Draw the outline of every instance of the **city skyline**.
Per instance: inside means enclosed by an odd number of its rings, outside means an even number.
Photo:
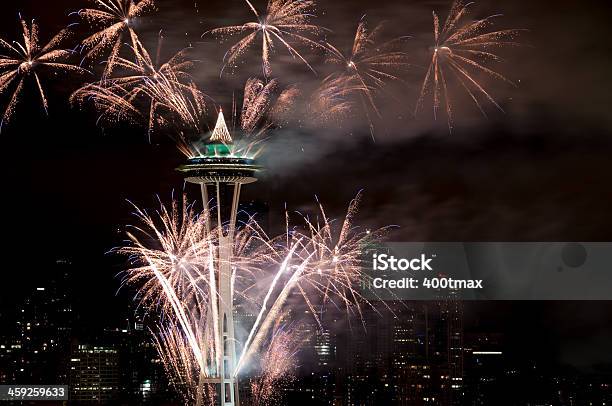
[[[503,331],[504,323],[491,323],[492,317],[474,317],[483,307],[474,302],[397,302],[391,306],[403,315],[400,319],[388,311],[382,315],[368,310],[364,318],[367,328],[357,327],[347,328],[347,320],[335,316],[328,329],[321,330],[314,324],[297,327],[311,333],[300,355],[300,366],[295,379],[283,384],[280,400],[296,404],[333,404],[338,401],[349,406],[361,402],[390,402],[394,404],[428,404],[425,398],[447,396],[446,404],[480,404],[537,401],[607,402],[612,396],[610,362],[586,369],[578,369],[552,361],[535,349],[527,349],[538,332],[524,315],[516,316],[526,323],[520,332]],[[159,359],[138,318],[118,321],[116,326],[62,335],[63,326],[79,326],[76,314],[66,319],[61,315],[66,308],[77,311],[67,298],[61,284],[48,284],[46,288],[35,288],[14,311],[19,314],[30,306],[42,313],[28,311],[18,319],[17,334],[13,339],[5,328],[0,339],[0,372],[6,372],[7,360],[21,359],[16,377],[2,374],[4,383],[20,383],[27,376],[33,384],[54,378],[54,384],[70,384],[72,400],[79,398],[133,404],[179,401],[177,395],[169,391]],[[30,327],[39,344],[56,339],[55,346],[40,352],[34,351],[38,344],[24,338],[25,327]],[[501,387],[509,388],[519,384],[524,390],[511,397],[499,391]],[[541,312],[543,305],[525,302],[521,307],[530,312]],[[517,313],[517,304],[505,303],[505,312]],[[583,304],[577,307],[584,313],[598,307]],[[57,309],[39,305],[49,301],[61,304]],[[53,363],[58,371],[47,368],[54,357],[64,361]],[[449,328],[453,329],[457,341],[449,341]],[[91,369],[87,365],[101,365],[107,370]],[[70,265],[63,262],[60,266],[65,274]],[[493,306],[497,317],[503,317],[498,306]],[[444,389],[447,373],[451,384]],[[242,396],[248,392],[243,381]],[[598,385],[597,390],[588,389],[594,384]],[[3,325],[7,326],[7,318],[3,317]],[[28,349],[20,347],[27,342]]]

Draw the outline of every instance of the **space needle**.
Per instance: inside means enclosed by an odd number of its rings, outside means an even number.
[[[256,181],[256,174],[260,168],[253,159],[233,153],[233,141],[224,119],[223,112],[220,110],[215,127],[205,146],[203,153],[190,159],[177,169],[187,182],[200,185],[204,209],[208,216],[206,223],[208,230],[214,229],[218,234],[218,246],[216,252],[218,268],[217,287],[218,294],[210,300],[218,317],[218,341],[221,345],[221,354],[216,370],[201,378],[195,405],[202,406],[202,384],[215,384],[218,406],[239,406],[238,383],[235,373],[236,357],[233,308],[232,259],[237,215],[240,195],[242,186]]]

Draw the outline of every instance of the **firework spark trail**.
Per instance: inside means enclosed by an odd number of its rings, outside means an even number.
[[[97,121],[98,123],[107,122],[118,122],[123,121],[131,123],[137,123],[142,116],[139,110],[132,104],[125,100],[123,93],[119,93],[117,88],[110,88],[97,83],[93,83],[80,88],[71,95],[70,100],[70,104],[82,106],[91,102],[99,115]]]
[[[131,245],[116,250],[120,254],[128,256],[133,267],[125,273],[122,285],[139,285],[137,297],[142,307],[161,309],[163,315],[174,314],[190,339],[190,344],[194,345],[197,330],[190,328],[189,318],[185,313],[181,304],[197,305],[197,314],[206,314],[208,303],[217,300],[217,267],[214,257],[218,244],[218,231],[209,229],[207,222],[208,213],[196,214],[193,207],[173,201],[170,211],[163,204],[154,217],[135,207],[135,214],[142,226],[133,227],[134,231],[127,232]],[[242,298],[243,285],[245,290],[255,283],[257,275],[254,270],[267,260],[271,246],[264,246],[265,249],[251,250],[253,244],[263,240],[259,233],[259,225],[251,224],[252,220],[237,234],[233,263],[241,268],[240,286],[236,289]],[[146,241],[155,241],[154,247],[147,247]],[[216,353],[220,352],[220,343],[215,343]],[[213,319],[219,318],[214,313],[215,305],[213,311]],[[217,329],[218,323],[212,323]]]
[[[175,315],[178,319],[179,324],[183,332],[186,334],[189,345],[194,354],[194,356],[199,365],[200,370],[206,369],[205,367],[203,356],[200,345],[197,340],[189,317],[186,313],[183,303],[177,296],[175,291],[160,271],[155,270],[155,265],[150,265],[154,270],[154,274],[156,279],[162,287],[166,302],[170,303]]]
[[[292,292],[300,293],[320,325],[315,308],[316,304],[334,303],[334,297],[346,305],[343,310],[350,313],[362,303],[367,303],[355,289],[362,273],[360,259],[364,246],[379,236],[379,232],[369,233],[356,232],[352,224],[358,201],[357,197],[351,204],[337,235],[332,230],[332,222],[319,205],[322,224],[303,217],[305,232],[287,228],[287,234],[270,239],[253,220],[239,230],[233,250],[232,266],[235,300],[257,307],[258,318],[250,329],[233,374],[239,374],[255,354],[265,351],[266,344],[275,333],[275,328],[288,306],[287,300]],[[215,376],[223,350],[219,340],[218,316],[215,312],[218,299],[217,284],[219,265],[213,257],[218,245],[217,230],[209,230],[205,219],[208,213],[196,215],[191,206],[182,205],[182,210],[175,201],[170,210],[163,208],[158,212],[158,221],[137,208],[136,215],[145,226],[136,228],[149,242],[130,233],[131,245],[117,251],[130,256],[133,267],[126,272],[124,283],[139,286],[137,297],[143,306],[154,307],[162,310],[163,319],[168,320],[168,328],[179,328],[182,339],[158,337],[158,347],[171,346],[164,357],[166,369],[174,369],[197,366],[196,375]],[[274,267],[278,267],[271,282],[262,291],[260,281]],[[190,356],[196,361],[189,364]],[[184,351],[193,353],[187,356]]]
[[[178,84],[173,78],[166,75],[159,75],[154,79],[145,79],[143,85],[138,88],[137,92],[146,95],[155,106],[151,111],[160,127],[167,125],[169,120],[164,118],[164,112],[179,119],[180,125],[199,132],[202,127],[202,118],[205,108],[205,102],[204,97],[200,90],[193,83],[185,88],[183,84]]]
[[[245,0],[248,7],[255,16],[258,21],[245,23],[242,25],[217,28],[210,31],[212,35],[229,36],[245,33],[249,33],[229,49],[224,58],[224,69],[228,66],[233,67],[246,50],[251,46],[261,37],[262,43],[262,68],[265,77],[269,77],[272,73],[270,58],[278,43],[284,47],[292,57],[298,59],[314,72],[314,69],[302,55],[290,42],[294,41],[315,48],[323,48],[320,43],[308,37],[318,35],[325,31],[322,27],[312,24],[310,21],[313,16],[312,10],[316,3],[312,0],[269,0],[264,14],[260,14],[249,0]]]
[[[292,275],[282,288],[281,292],[276,298],[273,304],[261,323],[253,327],[250,334],[253,337],[251,341],[246,343],[242,353],[238,360],[234,373],[234,377],[239,374],[243,366],[253,354],[259,351],[263,342],[269,334],[271,328],[276,320],[278,320],[282,313],[282,309],[289,295],[301,277],[309,263],[308,258],[295,268]]]
[[[136,61],[132,61],[118,56],[115,64],[120,68],[129,73],[123,76],[108,78],[104,81],[104,85],[108,87],[119,86],[129,89],[133,89],[141,85],[145,79],[155,79],[161,76],[165,76],[169,78],[178,85],[187,88],[193,81],[189,71],[193,69],[195,61],[190,60],[187,56],[187,52],[192,48],[187,48],[179,51],[171,57],[165,62],[161,63],[159,59],[159,55],[163,38],[161,36],[158,42],[157,56],[154,61],[149,52],[139,40],[136,40],[136,48],[133,49],[136,56]]]
[[[259,351],[271,328],[282,312],[290,293],[296,289],[301,295],[317,322],[322,324],[313,305],[315,296],[323,307],[326,302],[335,303],[335,298],[344,304],[344,311],[351,313],[353,308],[361,318],[360,302],[372,306],[355,288],[363,276],[361,258],[363,247],[370,242],[381,238],[387,229],[384,228],[373,232],[356,232],[352,224],[360,199],[360,194],[351,202],[337,237],[334,237],[333,227],[322,206],[319,204],[319,213],[322,219],[321,224],[310,221],[307,217],[301,217],[306,227],[306,232],[291,231],[283,238],[287,238],[287,249],[282,249],[284,259],[268,291],[256,321],[250,331],[237,364],[235,374],[238,374],[249,358]],[[283,283],[280,293],[273,296],[280,279]],[[273,302],[270,308],[266,305],[272,297]],[[290,275],[288,279],[281,279],[284,274]]]
[[[194,209],[183,202],[181,208],[175,201],[169,211],[162,205],[155,218],[136,208],[136,215],[144,227],[134,227],[144,238],[128,232],[131,245],[117,251],[128,256],[134,267],[125,273],[123,284],[139,285],[137,298],[141,306],[160,310],[162,319],[168,321],[160,329],[156,344],[162,355],[166,370],[173,371],[172,376],[181,377],[193,374],[207,376],[219,370],[220,354],[222,350],[218,337],[218,325],[216,281],[214,258],[216,232],[209,232],[204,216],[195,214]],[[148,248],[143,244],[148,239],[156,242],[154,247]],[[196,371],[183,369],[196,367]],[[190,382],[197,384],[197,379]]]
[[[149,330],[153,338],[153,342],[168,375],[171,385],[180,392],[187,404],[192,404],[199,394],[195,392],[198,387],[199,372],[200,368],[192,350],[183,333],[181,327],[174,322],[159,323],[154,330]],[[210,405],[214,404],[214,385],[203,385],[204,395]],[[203,344],[211,338],[203,335],[199,337],[202,349],[207,347]]]
[[[369,278],[362,271],[363,264],[361,258],[364,247],[373,242],[381,240],[391,227],[386,227],[376,230],[361,232],[357,231],[353,223],[354,218],[358,210],[361,197],[361,192],[350,202],[346,215],[339,228],[339,232],[335,232],[334,222],[329,219],[321,203],[319,203],[319,212],[320,218],[315,222],[306,217],[301,218],[306,227],[306,231],[299,234],[305,243],[302,250],[298,252],[300,260],[307,259],[314,266],[309,266],[299,281],[297,287],[316,320],[321,324],[313,304],[315,300],[310,300],[307,292],[313,292],[320,297],[321,309],[328,303],[347,314],[353,314],[362,319],[360,302],[374,309],[374,305],[361,295],[355,288],[361,280]]]
[[[288,254],[285,258],[280,267],[268,289],[255,322],[249,333],[249,335],[244,345],[243,353],[239,358],[235,372],[237,374],[242,364],[243,360],[248,355],[247,351],[250,347],[251,342],[255,337],[256,333],[261,330],[259,328],[263,318],[266,316],[268,310],[267,305],[275,290],[276,286],[287,269],[290,260],[292,259],[294,251],[298,248],[299,240],[297,244],[292,246]]]
[[[322,123],[335,122],[341,121],[349,116],[353,110],[355,104],[350,95],[361,93],[367,93],[368,89],[363,87],[361,83],[350,83],[343,77],[332,75],[325,78],[322,83],[316,90],[309,107],[312,116]]]
[[[159,308],[163,314],[173,314],[181,328],[201,370],[206,368],[206,350],[202,348],[197,338],[199,327],[193,320],[194,315],[205,315],[208,301],[215,300],[215,281],[206,279],[200,268],[214,257],[212,241],[216,236],[206,232],[206,226],[199,216],[195,215],[192,208],[184,204],[180,210],[177,203],[173,202],[172,209],[168,210],[163,206],[158,214],[163,228],[157,228],[154,218],[136,207],[136,214],[145,227],[136,229],[158,242],[159,248],[151,249],[144,246],[138,237],[131,233],[127,233],[133,245],[121,248],[119,252],[130,257],[134,266],[125,276],[122,284],[135,284],[143,281],[137,296],[143,306]],[[192,311],[186,304],[196,304],[196,312]]]
[[[295,105],[296,100],[300,93],[299,89],[295,86],[290,86],[280,91],[278,83],[276,79],[272,79],[266,83],[260,79],[254,78],[249,78],[245,84],[243,102],[240,118],[240,124],[243,131],[248,137],[248,141],[252,144],[249,149],[256,150],[257,141],[253,142],[253,139],[260,138],[273,126],[280,126],[289,121],[289,113]]]
[[[503,81],[514,86],[516,85],[503,75],[484,65],[488,61],[499,62],[503,59],[491,49],[507,46],[516,46],[521,45],[513,39],[523,30],[511,29],[492,31],[486,31],[493,23],[493,19],[500,15],[494,15],[478,20],[459,25],[472,3],[465,3],[455,0],[445,22],[442,26],[438,15],[433,11],[434,33],[434,44],[429,67],[425,76],[415,110],[416,115],[423,104],[428,92],[433,91],[433,114],[437,120],[438,110],[443,99],[450,131],[453,125],[453,107],[448,88],[448,73],[452,74],[466,92],[482,114],[486,116],[482,101],[487,101],[501,111],[504,110],[477,79],[474,74],[479,73],[492,78]]]
[[[128,237],[133,244],[119,249],[120,254],[128,256],[135,266],[126,274],[122,284],[137,284],[142,278],[146,281],[142,286],[139,293],[142,302],[146,304],[155,304],[159,298],[160,288],[157,279],[152,277],[152,273],[159,272],[165,277],[182,298],[191,299],[193,294],[202,294],[207,292],[200,288],[200,283],[207,280],[201,277],[199,268],[204,260],[206,265],[211,253],[211,244],[215,245],[215,234],[207,232],[206,227],[201,217],[195,213],[193,207],[187,206],[184,201],[180,208],[177,202],[173,201],[170,211],[162,204],[157,214],[158,219],[135,207],[135,215],[143,227],[134,227],[134,232],[128,232]],[[147,248],[135,232],[143,235],[157,242],[158,246],[151,248]],[[186,286],[185,281],[189,282]]]
[[[300,89],[296,86],[290,86],[283,90],[270,110],[268,115],[273,122],[278,125],[281,126],[289,122],[291,118],[290,113],[295,107],[298,97],[300,97],[301,93]]]
[[[133,29],[133,21],[156,7],[153,0],[142,0],[138,1],[128,0],[93,0],[94,5],[98,8],[86,8],[79,11],[78,15],[93,25],[102,26],[102,29],[83,40],[82,45],[86,52],[84,59],[92,59],[101,56],[106,49],[111,48],[103,74],[103,79],[107,78],[115,69],[125,34],[129,35],[130,41],[134,50],[138,49],[138,38],[136,33]]]
[[[41,45],[38,34],[39,29],[37,24],[33,19],[29,27],[25,20],[19,19],[22,29],[23,43],[16,42],[10,43],[4,39],[0,39],[0,49],[8,51],[9,55],[0,55],[0,93],[4,92],[17,82],[9,102],[3,113],[0,128],[11,120],[26,80],[33,79],[38,90],[44,110],[48,113],[48,103],[38,71],[42,68],[55,72],[70,72],[83,73],[87,71],[75,65],[64,62],[71,54],[70,50],[56,49],[69,34],[69,30],[62,30],[45,45]]]
[[[155,331],[151,330],[155,346],[172,384],[176,388],[184,389],[183,396],[188,399],[193,399],[192,388],[197,387],[197,376],[196,374],[199,369],[198,363],[189,347],[189,344],[185,342],[180,326],[173,323],[166,325],[160,324]]]
[[[266,405],[278,401],[280,396],[279,385],[291,380],[293,371],[296,367],[296,360],[298,351],[302,344],[299,336],[293,333],[285,326],[279,320],[274,327],[271,337],[265,348],[259,362],[259,376],[252,381],[250,386],[254,397],[252,405]]]
[[[245,85],[244,91],[243,106],[241,114],[241,129],[250,135],[255,129],[257,125],[268,110],[271,104],[272,93],[277,89],[277,80],[272,80],[267,83],[255,78],[250,78]]]

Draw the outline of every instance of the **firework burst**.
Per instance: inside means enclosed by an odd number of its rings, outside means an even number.
[[[180,150],[189,154],[189,144],[184,140],[183,131],[198,133],[202,131],[202,120],[205,109],[205,94],[198,89],[189,73],[195,63],[187,57],[188,49],[182,50],[165,62],[154,61],[140,41],[136,40],[135,53],[137,57],[135,62],[119,57],[114,64],[126,73],[122,76],[111,77],[102,82],[91,83],[76,91],[71,97],[71,101],[76,104],[93,103],[100,116],[99,120],[114,122],[125,119],[135,122],[145,117],[147,123],[149,139],[155,130],[162,128],[167,129],[171,127],[174,131],[168,131],[176,141]],[[160,44],[156,55],[160,54]]]
[[[251,78],[246,82],[244,90],[243,106],[241,114],[241,129],[247,133],[252,133],[264,115],[269,109],[272,102],[272,96],[278,85],[277,80],[272,80],[267,83],[255,78]]]
[[[363,249],[373,242],[382,238],[387,229],[360,232],[354,227],[353,222],[359,204],[360,194],[350,203],[346,216],[337,228],[319,203],[319,215],[315,221],[306,216],[299,216],[304,227],[300,230],[289,226],[289,217],[287,217],[287,234],[278,237],[265,246],[276,246],[276,271],[272,280],[268,287],[256,319],[243,346],[243,350],[236,368],[237,375],[252,355],[258,352],[275,323],[281,317],[289,295],[293,292],[299,294],[319,325],[321,321],[318,315],[323,307],[330,305],[346,313],[361,316],[361,303],[372,305],[359,292],[357,288],[358,282],[364,277],[362,259]]]
[[[212,248],[216,234],[207,232],[206,224],[196,213],[192,207],[184,204],[180,207],[175,200],[169,210],[162,204],[156,216],[152,216],[136,207],[136,215],[143,226],[134,228],[137,232],[154,240],[158,246],[149,249],[133,232],[129,232],[128,236],[133,246],[123,248],[119,252],[130,257],[132,262],[141,265],[130,269],[124,282],[134,284],[140,280],[144,280],[138,293],[141,303],[148,305],[160,305],[160,293],[163,293],[163,286],[158,283],[157,273],[161,275],[169,284],[179,299],[190,300],[205,292],[200,289],[202,271],[198,268],[202,264],[207,264],[207,260],[212,254]],[[170,310],[171,301],[165,301],[162,310]]]
[[[199,389],[201,378],[218,376],[223,348],[219,340],[218,305],[219,299],[217,285],[219,278],[220,260],[217,256],[219,230],[210,226],[208,213],[198,213],[183,200],[183,205],[174,200],[170,209],[163,206],[153,215],[136,208],[136,215],[141,224],[128,233],[130,245],[119,249],[119,253],[128,256],[132,267],[124,273],[122,284],[139,286],[135,297],[140,307],[159,314],[159,324],[155,330],[155,343],[165,367],[177,388],[190,402],[203,392]],[[259,249],[246,253],[253,243],[253,239],[266,240],[258,235],[258,226],[249,223],[237,234],[232,265],[241,270],[234,278],[233,289],[237,298],[243,299],[257,278],[264,249]]]
[[[373,122],[371,118],[371,112],[380,117],[380,112],[375,101],[375,93],[381,90],[388,80],[400,80],[396,73],[408,66],[407,54],[399,50],[399,44],[408,37],[402,37],[384,42],[378,41],[384,25],[380,24],[372,30],[368,30],[365,19],[362,19],[358,25],[350,53],[343,53],[340,49],[327,42],[328,56],[326,62],[338,66],[340,70],[326,77],[320,87],[315,93],[313,107],[325,121],[331,118],[340,119],[348,115],[357,104],[361,105],[369,123],[372,134],[373,132]]]
[[[22,29],[23,43],[16,42],[10,43],[4,39],[0,39],[0,48],[8,52],[8,55],[0,55],[0,94],[13,87],[12,95],[3,113],[1,125],[9,122],[13,115],[20,96],[23,90],[26,80],[30,79],[35,82],[40,96],[42,105],[46,113],[48,112],[48,101],[39,74],[41,70],[47,70],[51,72],[72,72],[83,73],[87,71],[79,67],[65,62],[71,54],[70,50],[56,49],[69,34],[68,30],[62,30],[45,45],[41,45],[39,39],[39,27],[34,20],[29,26],[24,20],[20,19]]]
[[[316,222],[302,216],[303,230],[288,226],[286,234],[270,239],[252,219],[237,232],[231,260],[233,300],[252,310],[257,317],[251,326],[246,326],[249,335],[239,343],[242,351],[233,374],[240,374],[256,353],[267,359],[262,378],[256,384],[262,399],[274,382],[291,369],[299,340],[292,329],[284,329],[280,324],[292,304],[288,303],[289,294],[296,292],[316,317],[320,306],[331,305],[346,312],[360,314],[360,303],[368,303],[359,294],[356,285],[362,275],[361,254],[366,245],[381,236],[382,230],[371,233],[357,232],[352,224],[359,198],[351,203],[346,217],[337,230],[320,205],[320,214]],[[162,207],[154,217],[137,208],[136,214],[142,225],[128,234],[131,244],[117,251],[129,256],[132,266],[125,274],[123,283],[138,286],[137,299],[143,308],[161,310],[161,324],[156,334],[156,344],[166,367],[178,384],[190,387],[190,396],[197,392],[194,386],[200,377],[214,377],[218,371],[223,345],[218,340],[218,316],[215,303],[220,300],[217,288],[220,265],[214,251],[218,249],[218,230],[211,230],[208,213],[197,214],[192,207],[174,202],[170,210]]]
[[[358,83],[350,83],[345,77],[332,75],[325,78],[321,84],[315,91],[309,107],[313,116],[322,123],[337,122],[349,117],[355,106],[354,100],[352,100],[351,95],[362,93],[367,93],[369,90]]]
[[[381,23],[372,30],[367,29],[366,22],[363,18],[358,25],[350,53],[345,54],[331,44],[327,43],[329,51],[327,62],[339,66],[342,70],[332,75],[339,79],[340,86],[358,93],[367,103],[371,109],[380,115],[374,100],[374,91],[381,89],[388,80],[399,80],[395,73],[408,65],[407,54],[401,51],[397,50],[397,46],[408,37],[397,38],[386,42],[380,42],[378,39],[383,28]]]
[[[116,66],[121,48],[127,33],[134,51],[138,48],[138,37],[133,28],[134,20],[141,16],[155,7],[153,0],[142,0],[138,1],[128,0],[93,0],[95,7],[79,10],[78,15],[94,26],[102,27],[102,29],[85,39],[82,44],[86,52],[84,59],[92,59],[101,56],[104,51],[110,48],[110,53],[106,61],[103,78],[108,77]]]
[[[300,93],[299,89],[295,86],[291,86],[281,90],[277,80],[273,79],[267,82],[268,83],[256,78],[251,78],[245,83],[243,102],[240,118],[241,129],[248,135],[256,137],[262,134],[273,125],[281,125],[289,120],[288,116],[291,109]]]
[[[224,68],[228,66],[235,66],[237,61],[247,49],[261,39],[262,59],[262,68],[265,77],[269,77],[272,72],[270,58],[277,45],[284,47],[293,57],[298,59],[314,72],[314,69],[302,55],[291,43],[295,42],[315,48],[321,48],[320,44],[308,36],[320,34],[324,29],[309,22],[313,16],[312,11],[315,5],[314,0],[269,0],[265,13],[261,15],[249,0],[244,1],[257,19],[255,22],[247,22],[242,25],[217,28],[210,31],[213,35],[228,36],[247,33],[247,35],[229,49],[224,58]]]
[[[204,93],[201,92],[193,82],[187,84],[180,82],[174,73],[159,73],[152,77],[142,77],[142,82],[126,93],[125,98],[132,102],[140,96],[144,97],[148,103],[148,122],[149,134],[153,131],[155,127],[177,126],[179,130],[184,129],[198,133],[202,131],[202,120],[206,106]]]
[[[433,106],[434,118],[437,118],[440,105],[444,103],[449,129],[452,130],[453,116],[453,108],[448,89],[449,74],[453,76],[470,97],[482,114],[486,116],[483,106],[483,102],[488,102],[501,111],[504,110],[478,80],[476,75],[481,74],[497,80],[501,80],[514,86],[513,82],[498,72],[486,66],[486,62],[499,62],[503,59],[494,51],[505,46],[515,46],[520,45],[514,40],[521,30],[512,29],[488,31],[497,15],[493,15],[482,19],[461,24],[461,20],[468,12],[468,8],[472,3],[465,4],[460,1],[455,1],[452,6],[447,18],[443,25],[435,12],[433,13],[434,31],[434,45],[432,49],[431,61],[421,88],[415,111],[417,113],[423,104],[424,99],[429,92],[433,92]]]
[[[277,125],[282,126],[291,120],[291,112],[295,109],[296,103],[301,94],[301,90],[296,86],[289,86],[282,91],[276,100],[276,101],[270,110],[268,114],[271,120]]]

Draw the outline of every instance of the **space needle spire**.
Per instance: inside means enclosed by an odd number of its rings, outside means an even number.
[[[216,124],[214,129],[209,139],[210,142],[219,142],[225,144],[231,144],[233,141],[230,133],[227,127],[222,110],[220,110],[218,116]]]

